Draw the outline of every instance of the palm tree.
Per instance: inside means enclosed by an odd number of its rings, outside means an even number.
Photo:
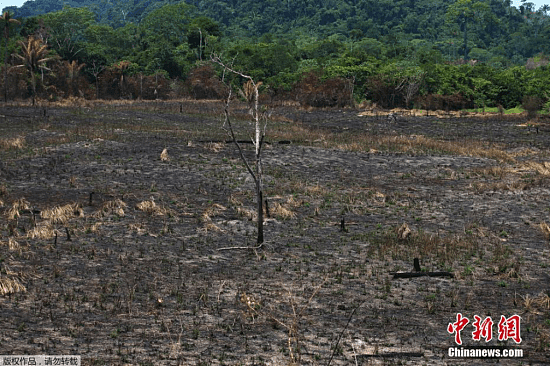
[[[69,96],[73,95],[76,96],[76,92],[78,88],[78,87],[75,82],[78,75],[80,71],[85,65],[86,64],[80,64],[75,60],[69,63],[67,60],[68,79],[67,77],[68,89],[68,94]]]
[[[4,101],[7,102],[7,72],[8,52],[9,30],[10,23],[17,24],[21,24],[18,20],[11,18],[10,12],[6,11],[0,17],[0,21],[3,21],[4,25],[5,51],[4,49],[5,56],[4,54]]]
[[[35,104],[36,92],[36,73],[40,70],[50,70],[44,65],[55,57],[46,57],[48,52],[47,44],[43,44],[42,40],[34,38],[34,36],[30,36],[27,41],[28,42],[19,41],[21,48],[21,54],[14,55],[21,60],[22,64],[15,67],[26,67],[31,75],[32,97],[32,103]]]

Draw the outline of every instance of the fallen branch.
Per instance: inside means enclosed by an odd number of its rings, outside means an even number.
[[[247,247],[249,246],[241,247],[226,247],[216,249],[219,251],[228,250],[255,250],[260,249],[263,245],[263,243],[255,247]]]
[[[394,279],[397,278],[406,278],[421,277],[425,276],[432,277],[449,277],[453,278],[454,274],[450,272],[444,272],[403,272],[389,273],[392,274]]]
[[[405,358],[412,357],[423,357],[424,355],[423,353],[419,352],[388,352],[390,353],[368,354],[359,354],[355,357],[360,358],[396,358],[401,357]]]
[[[361,307],[364,302],[362,302],[354,308],[350,315],[346,324],[339,336],[337,340],[335,345],[332,347],[331,346],[332,350],[331,356],[327,363],[327,366],[330,366],[336,352],[337,348],[344,333],[347,329],[355,313],[359,307]]]

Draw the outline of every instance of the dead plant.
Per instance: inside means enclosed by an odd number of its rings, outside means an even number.
[[[202,229],[205,233],[210,230],[212,231],[223,232],[223,230],[213,223],[211,217],[217,215],[226,210],[227,208],[219,204],[213,203],[207,207],[207,208],[202,214],[198,220],[204,225]]]
[[[0,139],[0,147],[3,147],[1,148],[7,150],[14,149],[21,149],[24,147],[25,143],[25,138],[20,136],[19,137]]]
[[[210,142],[206,144],[205,143],[205,148],[210,151],[217,153],[221,151],[224,147],[224,144],[222,143]]]
[[[10,251],[14,251],[22,249],[21,248],[20,244],[13,238],[11,236],[8,240],[8,246]]]
[[[535,301],[536,301],[539,306],[547,310],[550,309],[550,297],[548,293],[541,292],[537,297]]]
[[[26,292],[26,287],[20,283],[18,279],[14,278],[0,278],[0,294],[3,295],[11,294],[21,292]]]
[[[294,219],[296,216],[296,214],[290,210],[279,203],[278,202],[274,202],[272,207],[270,211],[273,215],[284,220],[290,219]]]
[[[167,215],[168,214],[172,214],[171,210],[169,210],[163,207],[157,205],[154,200],[147,200],[141,202],[136,205],[136,209],[137,209],[146,213],[150,215],[161,216]]]
[[[219,214],[227,209],[227,208],[219,204],[215,203],[214,203],[210,205],[206,209],[201,216],[201,222],[205,223],[206,222],[210,222],[211,220],[211,216],[214,216]]]
[[[52,238],[56,236],[56,231],[52,225],[53,224],[49,221],[46,221],[39,223],[33,228],[27,232],[27,238],[34,239],[48,239]]]
[[[262,151],[267,125],[267,116],[259,110],[259,87],[262,82],[254,82],[253,78],[233,69],[222,61],[219,56],[211,55],[211,61],[221,66],[225,72],[229,72],[244,78],[248,81],[242,86],[247,90],[243,93],[248,103],[249,111],[252,117],[254,128],[254,136],[252,139],[255,150],[254,159],[254,164],[251,165],[249,161],[245,156],[242,148],[236,137],[234,128],[229,113],[229,106],[231,99],[231,87],[229,91],[225,104],[224,113],[225,118],[223,127],[231,138],[236,147],[243,162],[248,172],[253,179],[255,184],[255,190],[257,201],[257,244],[261,245],[264,241],[263,202],[263,180]]]
[[[170,161],[170,158],[167,151],[167,148],[164,148],[160,155],[160,157],[161,161],[165,162]]]
[[[0,244],[5,245],[7,245],[9,250],[12,251],[19,251],[21,250],[21,246],[20,245],[13,237],[9,237],[8,242],[0,242]]]
[[[43,210],[41,213],[41,217],[48,220],[54,224],[62,224],[66,223],[70,219],[74,217],[83,217],[84,215],[81,205],[77,203],[73,203],[62,206],[57,206],[50,209]]]
[[[242,200],[235,195],[236,194],[231,194],[228,199],[228,202],[235,206],[242,206],[243,204]]]
[[[243,207],[237,207],[236,209],[239,216],[244,217],[250,220],[256,220],[256,214],[255,212],[250,210]]]
[[[541,231],[545,236],[547,240],[550,240],[550,229],[549,225],[545,222],[541,222],[539,225],[539,227]]]
[[[526,312],[535,312],[534,305],[535,305],[535,301],[536,299],[532,297],[528,294],[524,295],[526,296],[522,296],[523,302],[523,306]]]
[[[403,223],[399,228],[397,231],[398,239],[401,240],[407,240],[410,236],[413,233],[407,224],[408,223]]]
[[[75,188],[77,185],[77,177],[73,176],[72,175],[69,179],[69,183],[70,187],[71,187]]]
[[[540,162],[542,163],[532,161],[528,161],[523,164],[516,170],[517,172],[526,171],[534,171],[541,175],[546,176],[550,176],[550,162]]]
[[[11,207],[5,213],[9,221],[10,220],[15,220],[19,218],[20,216],[20,211],[23,210],[29,210],[30,208],[30,203],[24,198],[19,198],[19,199],[13,202],[12,203]]]
[[[101,208],[97,211],[92,214],[92,217],[97,218],[101,218],[113,214],[120,216],[125,216],[124,208],[128,205],[120,199],[114,199],[116,200],[111,200],[104,202]]]

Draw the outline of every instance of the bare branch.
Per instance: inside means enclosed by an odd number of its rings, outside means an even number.
[[[224,110],[225,117],[224,126],[226,122],[229,128],[229,130],[228,131],[239,152],[241,159],[244,163],[248,171],[251,175],[256,183],[257,179],[257,178],[255,174],[244,155],[242,148],[238,142],[234,133],[234,132],[229,116],[229,103],[231,96],[231,91],[230,89],[228,98],[226,102]]]
[[[255,250],[259,249],[264,245],[262,244],[259,245],[255,247],[250,247],[246,246],[242,247],[224,247],[216,249],[219,251],[230,250]],[[280,323],[283,325],[285,324]]]
[[[256,85],[253,80],[251,76],[243,74],[242,72],[234,70],[233,68],[223,63],[219,56],[215,55],[211,55],[211,61],[221,66],[226,70],[238,75],[251,81],[254,86]]]

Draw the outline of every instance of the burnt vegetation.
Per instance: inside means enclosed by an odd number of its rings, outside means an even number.
[[[264,363],[349,365],[366,358],[389,364],[426,360],[435,365],[448,363],[446,348],[456,346],[446,328],[459,311],[468,318],[520,314],[522,344],[509,340],[506,347],[523,349],[525,363],[547,364],[550,335],[546,314],[548,310],[549,223],[546,204],[550,180],[550,165],[546,160],[550,135],[525,128],[526,115],[402,116],[396,123],[349,108],[342,110],[272,104],[262,152],[263,196],[258,200],[255,183],[244,165],[257,157],[253,144],[242,144],[240,153],[233,142],[250,140],[249,98],[255,105],[254,84],[239,86],[246,98],[226,102],[202,100],[158,101],[107,101],[69,106],[64,102],[44,108],[12,105],[1,108],[0,169],[0,256],[1,354],[79,354],[84,365],[259,364]],[[222,126],[226,115],[235,127],[235,139],[229,140]],[[258,245],[258,209],[263,209],[263,242]],[[466,345],[478,346],[467,327],[462,334]],[[452,363],[467,364],[472,361],[454,358]],[[498,346],[495,328],[490,346]]]

